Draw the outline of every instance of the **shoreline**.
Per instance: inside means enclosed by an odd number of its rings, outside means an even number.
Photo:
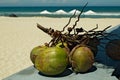
[[[49,36],[37,28],[36,24],[38,23],[41,25],[45,27],[50,28],[50,27],[56,30],[62,30],[63,27],[68,23],[69,19],[70,18],[60,18],[42,17],[5,17],[1,16],[0,19],[0,38],[1,36],[0,43],[0,63],[1,64],[0,69],[2,69],[0,72],[0,79],[7,77],[30,66],[32,66],[32,64],[30,60],[30,51],[35,47],[39,45],[43,45],[45,42],[49,42],[51,40],[50,36]],[[120,24],[120,18],[80,18],[80,20],[77,25],[77,27],[81,27],[85,29],[85,30],[89,30],[95,28],[96,26],[97,23],[98,25],[98,29],[102,30],[108,26],[112,25],[112,27],[116,26]],[[70,25],[68,26],[73,26],[74,22],[78,19],[77,18],[73,18]]]
[[[45,17],[43,16],[43,17],[37,17],[37,16],[33,16],[33,17],[7,17],[7,16],[0,16],[0,21],[1,21],[1,17],[2,19],[11,19],[11,20],[17,20],[17,19],[20,20],[20,19],[26,19],[26,20],[29,19],[33,21],[34,20],[35,21],[35,20],[40,20],[43,19],[43,20],[49,20],[50,19],[53,19],[49,21],[52,21],[56,19],[59,20],[59,21],[62,20],[62,22],[67,24],[67,21],[69,21],[69,17],[60,17],[60,18],[57,18],[57,17],[56,18],[55,17]],[[119,21],[120,21],[120,18],[80,18],[80,20],[82,20],[82,22],[84,23],[84,22],[87,22],[85,25],[89,24],[89,22],[86,21],[91,21],[91,22],[95,20],[98,20],[96,22],[93,22],[92,24],[95,24],[96,25],[96,24],[99,24],[102,23],[102,22],[99,22],[99,21],[103,21],[103,24],[108,24],[108,22],[110,23],[111,26],[113,24],[114,27],[115,25],[120,24]],[[72,18],[73,22],[71,21],[71,23],[73,23],[74,24],[75,20],[77,20],[77,18]],[[81,23],[80,21],[77,23],[78,26]],[[112,20],[114,20],[113,23]],[[114,22],[114,21],[117,21],[117,22]],[[107,23],[104,23],[104,22],[107,22]],[[64,22],[63,20],[65,20]],[[47,21],[46,21],[47,24]],[[49,22],[48,22],[49,25]],[[97,22],[98,21],[98,23]],[[55,24],[53,23],[53,24]],[[37,22],[38,22],[38,21]],[[57,22],[57,21],[56,21]],[[111,22],[112,22],[112,23]],[[59,24],[59,23],[58,23]]]

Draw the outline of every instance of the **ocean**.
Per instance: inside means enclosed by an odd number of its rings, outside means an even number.
[[[73,15],[76,9],[76,15],[78,15],[82,9],[82,7],[80,6],[66,6],[68,7],[64,6],[60,7],[61,6],[56,6],[54,7],[0,7],[0,16],[9,16],[10,14],[14,14],[18,16],[19,17],[34,17],[38,16],[47,17],[69,17]],[[83,18],[120,18],[120,6],[87,6],[84,10],[81,16]]]

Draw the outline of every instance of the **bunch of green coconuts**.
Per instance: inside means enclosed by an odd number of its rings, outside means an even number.
[[[51,42],[46,43],[43,45],[38,46],[32,49],[31,53],[30,54],[30,58],[36,69],[40,71],[41,73],[45,75],[52,76],[58,75],[64,72],[66,68],[70,67],[68,68],[72,67],[73,72],[78,73],[82,72],[83,73],[87,72],[93,65],[94,61],[94,57],[96,56],[97,52],[97,47],[100,43],[100,39],[101,39],[106,36],[106,31],[110,26],[109,26],[102,30],[96,31],[96,30],[98,27],[98,25],[94,28],[88,31],[87,31],[82,28],[76,28],[77,23],[79,20],[80,15],[79,15],[77,20],[76,20],[74,25],[72,26],[74,27],[66,27],[68,26],[70,22],[72,17],[71,16],[68,23],[65,27],[64,26],[62,31],[51,29],[53,28],[46,28],[42,26],[39,24],[37,24],[37,27],[44,32],[51,36],[53,38],[49,41]],[[67,32],[63,32],[65,31],[65,28],[67,28]]]
[[[45,75],[52,76],[58,75],[64,72],[66,68],[68,68],[72,67],[73,72],[77,73],[82,72],[82,73],[86,72],[93,66],[95,53],[96,53],[97,49],[98,42],[96,41],[100,41],[96,38],[98,36],[96,35],[101,36],[95,33],[97,32],[93,31],[93,33],[87,34],[83,32],[83,34],[70,34],[70,28],[68,28],[68,33],[66,34],[65,32],[63,35],[62,31],[58,31],[58,30],[55,31],[51,29],[45,28],[38,24],[37,27],[43,31],[48,34],[52,37],[52,40],[48,43],[44,43],[46,44],[38,46],[34,48],[33,48],[30,54],[30,58],[36,69],[40,71],[41,73]],[[81,31],[81,28],[77,28],[76,31],[77,33],[80,29]]]

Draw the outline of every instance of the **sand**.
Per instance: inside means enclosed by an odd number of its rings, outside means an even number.
[[[0,70],[0,80],[9,76],[34,64],[30,61],[30,52],[35,46],[42,45],[46,42],[49,42],[51,38],[46,34],[37,28],[36,25],[38,23],[45,27],[50,27],[55,29],[62,30],[63,26],[65,26],[67,23],[69,18],[57,18],[39,17],[20,17],[16,18],[8,17],[0,17]],[[116,25],[120,24],[120,18],[85,18],[81,18],[77,25],[77,27],[83,27],[84,29],[89,30],[96,27],[96,24],[98,24],[99,28],[97,29],[101,29],[101,30],[110,25],[112,25],[112,27],[116,26]],[[73,25],[76,19],[72,19],[72,21],[70,25],[71,26]]]

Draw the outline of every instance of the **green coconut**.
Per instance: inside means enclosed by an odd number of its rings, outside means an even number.
[[[90,50],[91,49],[86,46],[77,46],[75,47],[74,47],[70,54],[69,59],[71,63],[73,71],[76,73],[83,72],[87,72],[92,66],[94,61],[94,57],[93,52]]]
[[[63,49],[58,47],[50,47],[46,49],[45,49],[42,53],[38,55],[35,61],[35,66],[42,74],[52,76],[57,75],[63,72],[66,68],[68,64],[68,56],[66,50]]]

